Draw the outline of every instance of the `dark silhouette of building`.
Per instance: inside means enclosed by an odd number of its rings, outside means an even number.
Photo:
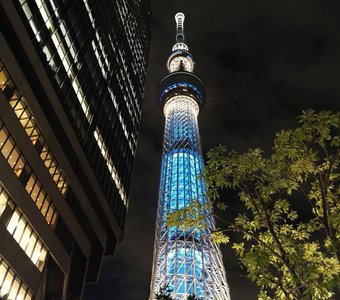
[[[128,204],[128,193],[139,128],[147,62],[151,36],[151,17],[149,1],[125,0],[6,0],[0,2],[0,153],[0,296],[8,295],[8,299],[81,299],[85,283],[97,281],[104,255],[114,254],[117,245],[123,238],[125,217]]]

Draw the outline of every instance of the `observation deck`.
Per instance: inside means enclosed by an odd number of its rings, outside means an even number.
[[[197,76],[192,73],[183,71],[178,71],[170,74],[163,78],[159,85],[159,91],[158,95],[159,103],[160,107],[163,108],[167,101],[173,97],[179,95],[186,95],[194,99],[197,103],[201,109],[203,107],[205,100],[205,89],[203,84],[201,80]]]

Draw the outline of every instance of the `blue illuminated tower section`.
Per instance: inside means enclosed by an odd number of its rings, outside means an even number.
[[[160,83],[159,102],[166,118],[165,127],[161,175],[154,249],[154,253],[150,300],[155,299],[155,293],[164,288],[171,292],[174,300],[186,300],[188,295],[195,294],[199,300],[230,300],[229,291],[219,247],[212,242],[209,233],[216,228],[210,210],[204,204],[208,203],[205,183],[200,174],[203,168],[203,163],[198,126],[197,119],[199,112],[205,101],[205,91],[201,80],[193,74],[194,64],[193,58],[184,42],[184,14],[178,12],[175,17],[177,28],[176,41],[167,61],[167,66],[169,73]],[[187,207],[194,199],[202,204],[208,228],[200,232],[196,230],[190,230],[184,231],[176,227],[169,228],[166,224],[166,216],[175,210]]]

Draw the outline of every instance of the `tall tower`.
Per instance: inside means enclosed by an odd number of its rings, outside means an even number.
[[[197,200],[204,206],[209,200],[207,199],[205,182],[200,176],[203,166],[203,162],[198,128],[197,117],[205,99],[205,91],[201,80],[193,74],[194,64],[193,58],[184,42],[184,13],[177,13],[175,17],[177,28],[175,45],[174,45],[167,61],[167,66],[169,73],[160,83],[159,103],[166,117],[158,208],[155,238],[153,267],[150,299],[153,300],[155,294],[162,287],[171,292],[175,300],[185,300],[189,294],[195,294],[199,299],[230,300],[229,290],[225,275],[221,254],[218,246],[212,242],[209,233],[216,228],[211,213],[204,207],[207,222],[209,226],[201,232],[192,229],[184,231],[176,227],[169,228],[166,224],[166,216],[175,210],[187,207],[192,200]]]

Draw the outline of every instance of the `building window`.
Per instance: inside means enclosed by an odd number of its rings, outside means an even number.
[[[16,275],[14,271],[0,255],[0,297],[8,297],[5,299],[28,300],[33,299],[33,294],[28,288],[26,284]]]
[[[65,197],[69,188],[69,183],[64,172],[55,158],[52,152],[49,148],[45,139],[26,101],[20,92],[15,86],[8,72],[0,59],[0,85],[3,90],[10,82],[11,88],[11,93],[6,96],[9,103],[29,138],[39,153],[49,173],[63,196]],[[11,163],[17,165],[17,169],[15,169],[17,176],[19,176],[25,162],[19,160],[14,149],[11,160]]]
[[[49,197],[39,181],[33,172],[30,175],[26,185],[26,190],[29,194],[39,210],[44,217],[47,223],[51,225],[53,227],[55,227],[58,214],[54,205],[51,201]]]
[[[37,267],[42,272],[45,262],[46,258],[47,250],[30,225],[25,217],[20,213],[18,209],[15,209],[13,213],[7,226],[7,230],[13,237],[31,260]]]
[[[10,136],[8,131],[6,127],[0,123],[0,150],[3,155],[17,176],[19,177],[26,163],[26,161],[22,155],[21,156],[21,152],[19,149],[16,145],[14,141]]]
[[[112,160],[109,155],[108,150],[103,139],[101,135],[98,126],[94,132],[94,136],[96,140],[102,156],[105,160],[107,168],[108,168],[112,178],[115,183],[116,186],[119,191],[120,196],[123,201],[125,206],[127,206],[128,202],[126,194],[123,185],[119,176],[117,170],[112,161]]]
[[[7,193],[4,192],[4,189],[0,181],[0,217],[1,217],[7,205],[9,198],[7,194]]]
[[[65,197],[67,193],[69,186],[69,184],[67,180],[64,172],[59,165],[53,155],[46,143],[45,143],[42,148],[40,155],[40,156],[44,163],[52,178],[56,184],[62,195]]]
[[[48,224],[54,229],[56,224],[58,213],[54,205],[34,173],[28,165],[20,150],[11,136],[8,130],[0,119],[0,151],[6,159],[16,175],[20,178],[21,172],[26,177],[24,182],[26,190],[37,207],[45,219]],[[28,171],[22,172],[23,169]]]
[[[46,259],[47,249],[41,240],[38,236],[33,228],[28,221],[21,212],[15,205],[13,201],[0,181],[0,220],[5,226],[8,232],[9,232],[26,254],[37,267],[42,272]],[[1,218],[2,213],[6,209],[5,219]]]
[[[42,41],[42,36],[39,31],[43,30],[41,26],[37,26],[37,18],[39,14],[44,22],[44,24],[51,34],[51,40],[62,63],[64,69],[72,85],[72,87],[79,102],[81,108],[89,124],[91,124],[93,117],[88,100],[86,98],[83,90],[76,75],[76,73],[80,67],[76,53],[76,49],[65,23],[60,17],[57,11],[52,12],[57,19],[56,23],[51,16],[50,10],[44,1],[38,0],[35,1],[39,11],[32,17],[30,6],[33,5],[28,1],[20,0],[21,6],[36,39],[42,46],[46,41]],[[51,54],[44,44],[42,48],[47,60],[51,58]],[[55,66],[55,63],[51,61],[49,63],[53,70]],[[59,27],[59,30],[55,28]]]

